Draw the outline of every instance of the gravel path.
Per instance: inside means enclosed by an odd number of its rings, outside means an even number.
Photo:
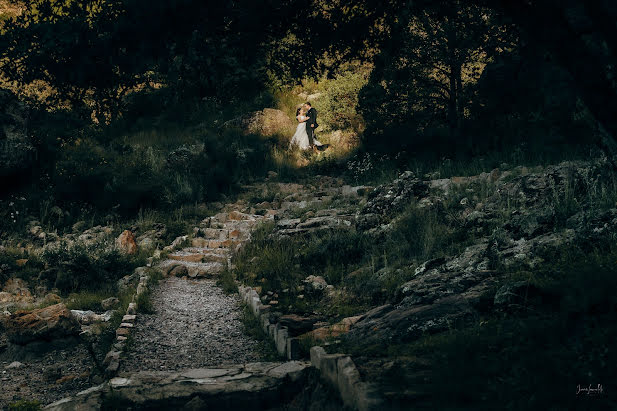
[[[225,364],[259,361],[260,357],[256,351],[258,342],[244,334],[238,295],[227,295],[211,280],[196,280],[168,277],[162,281],[152,294],[152,302],[157,313],[149,315],[139,314],[132,335],[134,340],[126,359],[122,361],[120,371],[131,372],[150,370],[177,370]]]

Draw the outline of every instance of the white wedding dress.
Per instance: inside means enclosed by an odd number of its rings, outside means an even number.
[[[295,133],[292,138],[290,142],[290,148],[296,147],[302,150],[305,150],[310,148],[309,138],[306,129],[306,124],[305,120],[309,118],[305,116],[298,116],[297,118],[300,123],[298,125]],[[313,138],[313,141],[316,146],[323,146],[316,138]]]

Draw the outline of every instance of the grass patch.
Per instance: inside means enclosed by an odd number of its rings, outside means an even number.
[[[94,292],[82,292],[70,294],[66,300],[66,305],[68,309],[75,310],[83,310],[100,311],[102,310],[101,301],[107,298],[115,296],[115,293],[111,290],[106,291]]]
[[[217,280],[217,285],[223,289],[226,294],[234,294],[238,292],[238,288],[232,271],[226,268],[219,276]]]
[[[19,400],[8,405],[8,411],[37,411],[42,409],[42,404],[38,401]]]
[[[146,260],[149,255],[147,251],[142,251],[134,255],[127,255],[110,246],[105,241],[87,245],[79,243],[71,245],[62,242],[56,247],[47,249],[42,255],[42,259],[50,270],[46,270],[50,275],[43,281],[48,288],[57,288],[64,294],[74,293],[80,291],[98,292],[101,288],[114,287],[117,280],[131,272],[137,267],[145,265]]]
[[[154,306],[152,302],[151,295],[151,290],[146,290],[136,297],[137,311],[144,314],[154,314],[155,312]]]

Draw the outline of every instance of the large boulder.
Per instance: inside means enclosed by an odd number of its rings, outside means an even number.
[[[276,134],[292,135],[295,124],[290,117],[280,110],[270,108],[266,108],[261,111],[252,112],[224,123],[224,128],[238,128],[242,130],[244,134],[258,134],[268,136]]]
[[[135,254],[138,249],[135,236],[131,231],[125,230],[116,240],[116,246],[123,252],[127,254]]]
[[[80,326],[78,322],[64,304],[57,304],[43,308],[30,311],[19,311],[4,319],[3,324],[6,334],[10,342],[15,344],[22,345],[41,340],[46,341],[77,335],[80,331]]]

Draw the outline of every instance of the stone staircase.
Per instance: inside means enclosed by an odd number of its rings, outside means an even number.
[[[245,213],[235,210],[230,212],[222,212],[203,220],[194,230],[194,238],[190,239],[190,245],[178,250],[173,250],[159,265],[164,275],[188,276],[192,278],[214,278],[229,266],[232,252],[238,249],[244,243],[250,240],[251,232],[259,222],[275,218],[270,214],[265,216]]]

